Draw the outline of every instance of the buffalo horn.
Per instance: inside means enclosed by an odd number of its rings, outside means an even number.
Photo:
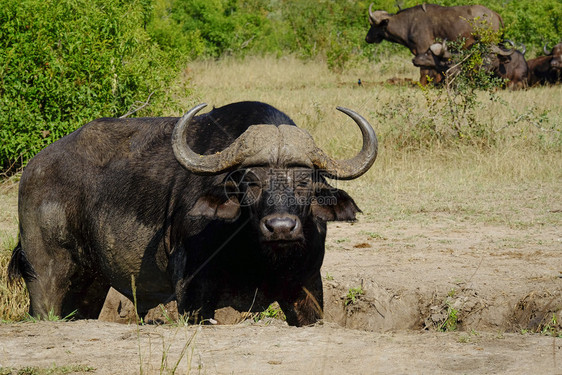
[[[241,155],[236,141],[226,149],[221,152],[211,155],[201,155],[194,152],[187,144],[187,129],[188,125],[194,116],[208,104],[203,103],[198,105],[187,112],[184,116],[179,119],[174,128],[172,136],[172,146],[174,154],[178,162],[185,168],[194,173],[203,174],[217,174],[235,165],[240,164]]]
[[[369,123],[361,116],[355,112],[347,108],[337,107],[338,110],[344,113],[353,119],[359,127],[362,133],[363,145],[361,150],[356,156],[351,159],[339,161],[335,160],[328,156],[320,149],[316,148],[311,158],[315,166],[327,172],[326,177],[335,179],[346,180],[354,179],[367,172],[374,162],[377,156],[378,146],[377,136]]]
[[[517,46],[516,48],[515,45],[512,40],[506,39],[505,41],[511,44],[512,50],[513,50],[512,53],[516,51],[517,50]],[[523,51],[520,52],[524,55],[527,50],[527,46],[526,48],[524,44],[522,44],[523,48]]]
[[[373,3],[371,3],[369,7],[369,16],[371,20],[375,21],[375,15],[373,11],[372,10]]]
[[[491,52],[498,55],[504,56],[508,56],[513,54],[515,50],[515,48],[510,50],[503,50],[499,47],[495,45],[492,45],[491,48]]]
[[[552,53],[552,51],[548,51],[547,48],[547,44],[549,43],[545,43],[544,47],[543,45],[543,50],[546,56],[547,55],[551,55]]]
[[[189,111],[176,123],[172,136],[172,145],[175,156],[179,163],[186,169],[198,174],[217,174],[235,166],[242,164],[249,155],[256,150],[246,150],[246,143],[253,135],[244,133],[228,147],[221,152],[211,155],[201,155],[194,152],[187,144],[187,126],[192,119],[207,104],[200,104]],[[359,127],[362,133],[363,143],[361,151],[352,159],[340,161],[333,159],[325,154],[320,148],[313,146],[309,151],[309,158],[313,165],[327,172],[326,177],[335,179],[348,180],[356,178],[367,172],[376,159],[378,146],[376,134],[369,123],[363,117],[351,110],[345,108],[337,107],[337,109],[351,117]],[[301,151],[307,153],[306,149]]]
[[[443,53],[443,44],[439,43],[434,43],[429,47],[432,53],[436,56],[441,56]]]
[[[440,57],[445,57],[449,58],[450,54],[448,54],[446,43],[446,39],[444,39],[442,43],[437,42],[432,44],[429,48],[434,55]]]
[[[371,24],[376,26],[380,24],[382,21],[387,20],[390,18],[390,14],[388,12],[380,10],[374,11],[372,9],[373,4],[371,3],[369,7],[369,21]]]

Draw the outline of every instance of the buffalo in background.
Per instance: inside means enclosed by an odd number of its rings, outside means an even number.
[[[522,51],[517,50],[513,44],[513,42],[510,42],[514,48],[509,49],[502,46],[492,46],[491,52],[484,57],[484,61],[483,68],[493,73],[494,77],[503,78],[506,82],[506,87],[512,90],[523,89],[527,87],[528,83],[528,66],[524,56],[526,50],[524,45]]]
[[[515,47],[513,41],[508,41],[512,46],[512,48],[492,45],[489,53],[483,56],[483,63],[482,68],[491,73],[496,77],[506,80],[506,87],[513,90],[520,89],[527,87],[528,67],[524,55],[526,50],[524,45],[522,51],[518,51]],[[440,75],[453,74],[458,70],[452,68],[454,54],[448,50],[447,41],[433,43],[426,53],[416,56],[413,60],[414,65],[427,68],[434,68]],[[451,73],[450,69],[454,69]]]
[[[198,105],[181,118],[98,119],[53,143],[35,156],[23,171],[19,187],[19,240],[8,266],[10,281],[23,276],[30,296],[30,315],[46,317],[50,314],[64,317],[75,312],[75,318],[97,318],[110,286],[131,299],[136,298],[138,311],[141,316],[151,308],[175,299],[180,313],[189,313],[198,320],[212,318],[217,307],[232,306],[243,311],[262,311],[277,300],[291,325],[309,325],[321,319],[323,314],[323,295],[320,271],[324,256],[327,221],[353,221],[360,210],[347,193],[330,185],[325,178],[352,180],[367,172],[377,156],[377,137],[368,122],[352,110],[337,108],[354,120],[363,134],[363,148],[353,159],[334,160],[317,147],[309,134],[296,126],[287,115],[267,104],[256,102],[241,102],[214,109],[206,114],[195,116],[205,105]]]
[[[527,61],[529,69],[528,81],[530,86],[552,84],[562,82],[562,43],[558,43],[551,51],[548,51],[546,44],[543,48],[545,55],[534,58]]]
[[[487,27],[497,32],[504,25],[501,16],[489,9],[481,5],[475,5],[447,7],[430,4],[424,4],[401,10],[396,15],[380,10],[372,11],[372,3],[369,8],[369,18],[370,28],[365,38],[367,43],[380,43],[385,40],[406,46],[416,57],[427,52],[432,44],[439,40],[456,40],[460,38],[465,38],[465,48],[469,47],[476,42],[473,33],[476,27]],[[422,67],[420,81],[423,85],[427,84],[426,74],[430,73],[433,78],[438,77],[440,72]]]

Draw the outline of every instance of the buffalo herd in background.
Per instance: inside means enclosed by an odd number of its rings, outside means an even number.
[[[475,28],[488,28],[497,32],[504,26],[500,15],[481,5],[472,5],[447,7],[430,4],[424,4],[405,9],[393,14],[380,10],[373,11],[371,3],[369,11],[370,28],[365,39],[367,43],[379,43],[385,40],[406,46],[414,55],[413,64],[420,68],[420,84],[426,85],[430,82],[440,84],[448,74],[454,73],[455,66],[452,61],[454,54],[447,47],[447,41],[455,41],[461,38],[464,39],[464,48],[470,48],[477,40],[474,35]],[[555,84],[562,81],[562,43],[557,44],[550,51],[544,46],[545,55],[529,60],[524,59],[525,46],[520,52],[512,41],[507,40],[511,47],[503,45],[493,46],[483,60],[483,68],[495,76],[506,80],[506,86],[511,89],[520,89],[533,86]]]

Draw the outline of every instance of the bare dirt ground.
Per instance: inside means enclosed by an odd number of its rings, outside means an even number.
[[[45,367],[78,365],[76,372],[87,371],[98,374],[169,373],[222,374],[451,374],[562,374],[562,339],[557,331],[560,323],[552,321],[553,314],[562,317],[562,234],[558,227],[549,225],[522,230],[507,227],[463,222],[451,213],[428,213],[432,220],[417,224],[411,220],[395,220],[375,225],[361,219],[355,224],[342,223],[330,224],[327,254],[323,268],[325,288],[325,319],[322,324],[301,328],[289,327],[282,320],[246,321],[236,323],[238,315],[232,312],[217,314],[218,322],[236,324],[208,326],[147,325],[141,326],[98,321],[21,323],[0,325],[0,367],[20,369],[27,366]],[[447,322],[457,325],[444,333]],[[349,291],[358,289],[352,301]]]
[[[1,328],[2,364],[12,366],[42,366],[80,364],[94,368],[93,374],[167,373],[180,360],[176,373],[209,374],[477,374],[560,374],[560,339],[535,335],[530,337],[517,334],[481,333],[469,336],[457,333],[417,332],[405,332],[383,333],[346,329],[332,323],[304,328],[289,327],[278,324],[270,324],[200,327],[134,326],[94,321],[81,321],[65,323],[30,323],[5,326]],[[181,353],[193,337],[182,358]]]

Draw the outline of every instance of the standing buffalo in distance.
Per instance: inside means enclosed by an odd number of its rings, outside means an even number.
[[[426,53],[431,45],[437,40],[450,40],[454,41],[460,38],[465,38],[465,48],[470,47],[475,41],[474,31],[476,27],[488,27],[496,32],[504,25],[500,15],[481,5],[454,6],[448,7],[430,4],[424,4],[402,10],[395,14],[380,10],[372,11],[372,3],[369,8],[369,18],[370,28],[365,38],[367,43],[380,43],[385,40],[406,46],[415,56]],[[421,69],[420,83],[427,84],[426,74],[427,70]]]
[[[22,276],[30,294],[30,315],[44,317],[49,315],[66,316],[74,312],[76,318],[97,318],[110,286],[131,299],[136,298],[139,315],[166,301],[177,300],[178,311],[202,320],[212,318],[217,307],[230,306],[244,311],[264,309],[275,300],[279,303],[290,325],[300,326],[316,323],[323,315],[323,295],[320,271],[324,256],[327,221],[353,221],[360,210],[347,193],[330,185],[325,178],[351,180],[367,172],[377,157],[377,139],[374,130],[363,117],[346,108],[337,108],[353,119],[362,132],[363,146],[356,156],[348,160],[335,160],[318,148],[309,134],[296,126],[288,116],[271,106],[260,102],[239,102],[214,109],[206,114],[195,116],[205,105],[199,105],[180,118],[97,119],[45,148],[29,162],[22,175],[19,188],[19,240],[8,267],[11,282]]]
[[[562,81],[562,43],[558,43],[551,51],[547,51],[546,44],[543,48],[545,55],[534,58],[527,61],[529,69],[528,81],[530,86],[550,84],[555,84]]]

